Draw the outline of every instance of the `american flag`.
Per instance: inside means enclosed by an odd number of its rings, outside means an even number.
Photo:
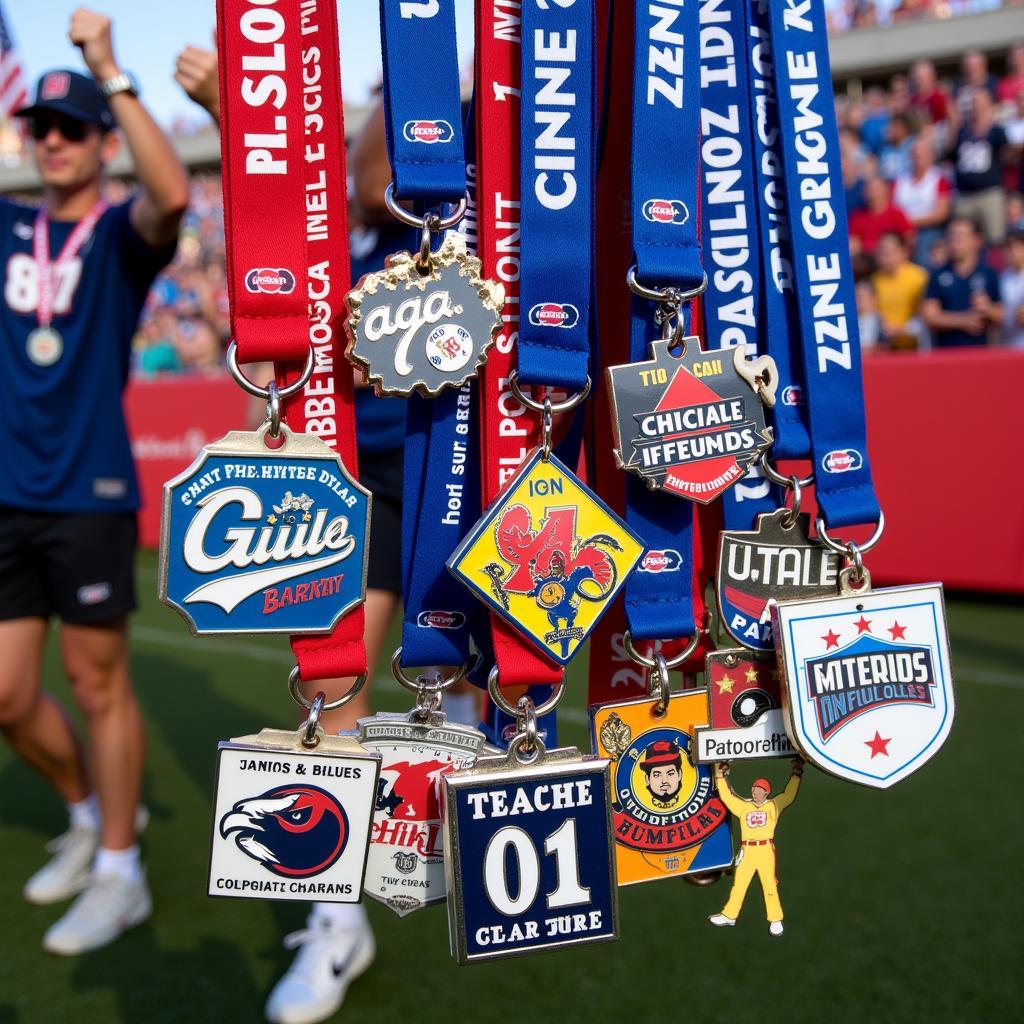
[[[0,114],[9,117],[16,110],[25,105],[28,99],[28,93],[22,63],[9,29],[8,23],[2,3],[0,3]]]

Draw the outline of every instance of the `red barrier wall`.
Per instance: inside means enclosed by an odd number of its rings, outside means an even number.
[[[1024,403],[1020,391],[1024,377],[1024,351],[958,350],[928,354],[881,354],[866,358],[864,371],[869,417],[869,452],[887,524],[883,539],[866,560],[876,583],[940,581],[953,588],[1024,593],[1024,468],[1013,462],[1016,445],[1024,441]],[[127,391],[126,406],[145,504],[140,521],[142,544],[153,548],[158,542],[162,483],[186,467],[202,445],[246,424],[250,399],[226,376],[135,381]]]

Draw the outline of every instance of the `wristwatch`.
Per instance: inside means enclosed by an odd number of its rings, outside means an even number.
[[[132,73],[123,72],[99,84],[103,96],[108,99],[115,95],[123,92],[128,93],[137,98],[141,92],[138,83]]]

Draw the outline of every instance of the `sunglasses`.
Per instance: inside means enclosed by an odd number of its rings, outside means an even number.
[[[35,115],[28,119],[29,133],[35,141],[43,141],[55,127],[65,140],[72,143],[80,143],[86,138],[93,126],[87,123],[74,118],[62,115],[41,116]]]

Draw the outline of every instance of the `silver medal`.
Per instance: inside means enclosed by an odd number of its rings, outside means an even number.
[[[60,360],[64,348],[62,335],[51,326],[40,326],[29,333],[26,343],[26,351],[29,358],[35,365],[42,367],[50,367]]]

